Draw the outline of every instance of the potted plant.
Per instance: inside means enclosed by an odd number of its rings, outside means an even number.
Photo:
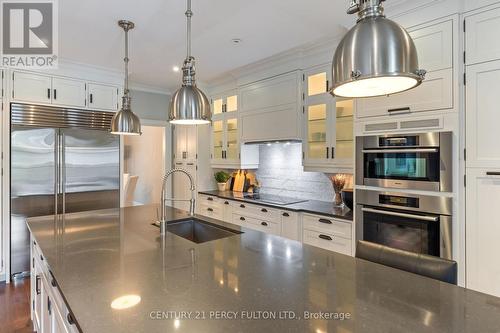
[[[225,191],[227,182],[229,180],[230,176],[227,172],[223,171],[219,171],[215,173],[215,179],[217,183],[219,192],[220,191]]]

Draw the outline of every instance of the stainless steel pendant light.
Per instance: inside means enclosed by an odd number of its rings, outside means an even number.
[[[128,53],[128,31],[134,28],[134,23],[129,21],[121,20],[117,23],[125,32],[125,56],[124,60],[125,64],[125,73],[124,94],[122,98],[122,109],[114,115],[111,125],[111,133],[119,135],[141,135],[141,126],[139,118],[131,111],[131,98],[129,94],[128,77],[128,64],[129,60]]]
[[[381,2],[386,0],[352,0],[347,14],[359,13],[357,23],[346,35],[337,47],[333,60],[332,68],[333,76],[333,86],[331,92],[334,96],[357,98],[355,97],[369,97],[393,94],[417,87],[424,80],[426,71],[418,68],[418,58],[416,49],[411,37],[403,27],[385,17]]]
[[[195,58],[191,56],[191,18],[193,14],[191,10],[191,0],[187,0],[187,10],[185,14],[187,18],[187,56],[184,61],[182,69],[183,73],[183,79],[181,88],[175,92],[171,99],[169,115],[169,122],[176,124],[194,125],[211,123],[211,115],[210,104],[207,97],[201,90],[196,87],[195,76]]]

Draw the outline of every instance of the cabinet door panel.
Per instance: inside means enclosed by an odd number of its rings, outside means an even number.
[[[500,208],[498,204],[498,198],[500,198],[500,176],[489,176],[486,174],[489,170],[468,168],[467,173],[467,181],[466,200],[467,204],[466,215],[466,247],[467,287],[478,291],[500,296],[500,261],[495,258],[500,251],[498,239],[500,232]],[[500,171],[498,169],[490,171]]]
[[[74,80],[71,79],[53,78],[52,84],[53,92],[53,104],[63,105],[67,106],[84,107],[86,106],[86,85],[84,81]]]
[[[357,117],[365,117],[389,115],[395,110],[409,108],[409,112],[418,112],[453,108],[453,72],[452,68],[433,72],[427,74],[426,78],[419,87],[400,93],[389,96],[358,99]]]
[[[89,102],[89,107],[99,109],[114,111],[118,110],[118,91],[117,87],[113,86],[104,85],[98,84],[88,84]]]
[[[291,104],[266,112],[249,112],[241,115],[242,123],[242,141],[248,141],[276,140],[287,139],[300,139],[299,126],[299,116],[296,104]]]
[[[222,120],[212,121],[212,162],[222,163],[223,159],[223,153],[225,149],[224,121]]]
[[[499,59],[500,59],[500,43],[496,42],[498,39],[498,28],[500,25],[500,8],[497,8],[476,14],[465,18],[466,28],[465,38],[466,56],[466,63],[467,65]]]
[[[225,146],[226,154],[225,159],[231,162],[238,162],[239,158],[239,145],[238,118],[228,118],[225,123],[226,134],[225,137]]]
[[[51,91],[52,87],[52,78],[48,76],[30,73],[18,72],[13,72],[13,99],[19,101],[39,103],[52,103],[52,95]]]
[[[197,157],[197,138],[198,140],[197,131],[197,126],[189,125],[188,124],[186,131],[186,148],[187,154],[186,159],[191,161],[195,161]]]
[[[241,112],[255,111],[253,110],[259,111],[265,109],[276,107],[298,102],[298,91],[299,85],[298,78],[296,73],[282,75],[271,79],[261,81],[242,88],[241,91]]]
[[[466,136],[467,158],[466,162],[468,167],[500,167],[500,150],[498,147],[498,124],[500,124],[500,114],[498,100],[498,93],[500,90],[500,61],[496,61],[467,67],[467,73],[468,81],[466,89]]]
[[[417,50],[419,63],[419,68],[424,69],[429,72],[453,67],[453,21],[447,21],[442,23],[437,24],[410,32],[410,34],[415,44]]]

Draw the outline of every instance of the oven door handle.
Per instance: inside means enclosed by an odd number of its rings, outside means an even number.
[[[362,210],[363,212],[374,213],[378,214],[385,215],[400,217],[409,218],[426,221],[431,222],[437,222],[440,218],[435,216],[421,215],[417,215],[406,213],[397,212],[381,210],[378,209],[368,208],[363,207]]]
[[[437,153],[439,149],[435,148],[417,148],[415,149],[363,149],[362,152],[365,153]]]

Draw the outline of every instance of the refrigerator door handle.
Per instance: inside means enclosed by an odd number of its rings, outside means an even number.
[[[56,131],[54,137],[54,174],[55,172],[54,181],[54,214],[56,215],[58,214],[59,186],[59,134],[57,130]]]
[[[66,161],[65,150],[66,138],[64,132],[61,132],[61,167],[60,165],[61,171],[61,181],[60,179],[61,184],[62,204],[62,213],[65,214],[66,198]]]

